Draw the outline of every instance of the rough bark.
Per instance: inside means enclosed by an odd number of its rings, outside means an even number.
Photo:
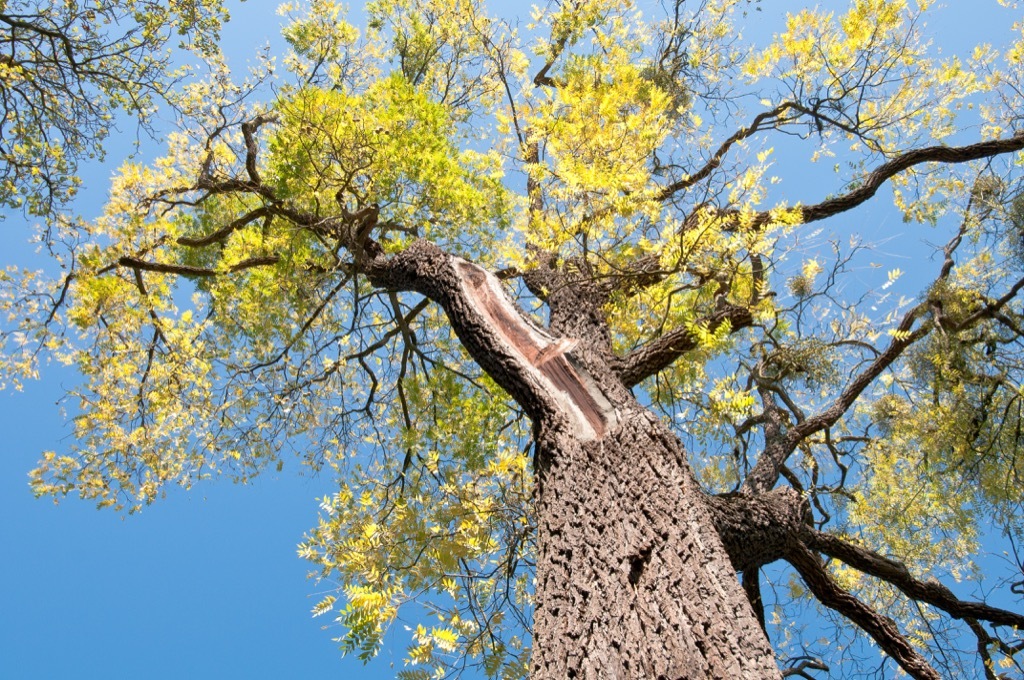
[[[807,502],[791,489],[775,489],[790,454],[809,436],[835,425],[869,384],[931,327],[922,306],[908,312],[897,329],[903,332],[821,412],[785,428],[773,396],[763,389],[765,448],[739,493],[709,498],[699,488],[680,443],[654,415],[638,403],[629,389],[681,358],[697,344],[686,328],[670,329],[623,357],[615,357],[604,313],[610,292],[642,288],[666,276],[659,255],[642,258],[602,285],[592,279],[585,259],[563,261],[528,245],[534,265],[518,275],[551,312],[547,330],[529,320],[504,293],[496,276],[423,240],[389,257],[376,238],[399,226],[380,224],[376,203],[328,219],[290,207],[260,178],[256,132],[274,118],[262,115],[240,126],[245,142],[245,176],[221,178],[213,170],[213,155],[208,155],[195,184],[161,192],[151,202],[172,201],[190,193],[248,195],[264,205],[201,237],[178,237],[178,245],[196,248],[223,242],[234,232],[261,218],[282,218],[351,253],[345,275],[363,274],[381,289],[417,291],[442,307],[461,342],[477,364],[511,395],[534,422],[537,442],[536,512],[538,541],[533,678],[781,678],[765,633],[758,579],[759,567],[780,558],[791,562],[820,601],[859,625],[913,677],[934,678],[938,675],[889,620],[838,587],[817,553],[824,553],[896,586],[909,596],[967,621],[978,637],[981,658],[993,640],[976,620],[1021,627],[1020,615],[957,599],[946,588],[914,579],[904,567],[880,555],[815,531],[809,524]],[[1024,132],[1011,137],[962,147],[927,147],[895,156],[868,174],[856,189],[802,209],[803,222],[821,220],[866,202],[892,176],[922,163],[960,163],[1024,149]],[[792,110],[815,116],[794,102],[761,115],[723,143],[704,168],[662,189],[662,201],[710,176],[733,145]],[[99,273],[121,267],[132,269],[144,297],[143,271],[197,278],[223,276],[227,271],[154,261],[145,250],[124,256]],[[727,323],[734,332],[755,322],[748,307],[725,303],[725,297],[703,321],[713,330]],[[1023,278],[1003,297],[987,304],[950,331],[996,316],[1024,287]],[[527,188],[533,215],[540,215],[544,207],[540,184],[531,173]],[[269,254],[233,264],[230,273],[277,263],[278,255]],[[566,43],[562,39],[534,82],[551,86],[547,72]],[[817,660],[806,660],[785,674],[802,674],[803,668],[828,669]],[[47,324],[54,317],[74,276],[68,275]],[[773,221],[771,212],[755,214],[751,229]],[[537,163],[539,143],[530,144],[525,162]],[[751,255],[755,282],[760,281],[762,263]],[[707,206],[702,205],[682,223],[687,228]],[[736,221],[740,213],[722,209],[720,218]],[[943,278],[953,264],[947,248]]]
[[[562,280],[547,300],[551,314],[548,330],[532,322],[508,299],[495,275],[422,241],[389,258],[373,249],[364,270],[378,286],[419,291],[442,306],[468,353],[519,403],[534,421],[537,441],[536,511],[538,539],[532,678],[778,678],[782,676],[755,608],[757,569],[780,558],[790,561],[819,600],[859,624],[913,678],[939,677],[892,622],[837,586],[812,548],[825,549],[824,539],[810,526],[807,502],[792,488],[771,489],[783,456],[771,456],[764,482],[725,496],[709,497],[700,490],[681,445],[660,420],[636,401],[624,383],[599,311],[603,301],[600,290],[581,281]],[[871,573],[877,562],[858,554],[848,558]],[[957,602],[956,615],[992,612]],[[739,581],[740,571],[752,577],[746,591]]]
[[[612,371],[603,353],[609,349],[606,334],[588,326],[598,323],[597,304],[582,288],[563,288],[564,301],[552,300],[552,331],[543,330],[525,318],[503,292],[496,278],[481,268],[421,242],[389,260],[379,259],[372,274],[378,284],[416,289],[440,304],[472,357],[533,417],[538,433],[538,473],[537,496],[538,545],[533,678],[780,678],[771,647],[748,601],[714,523],[712,510],[686,462],[682,446],[653,414],[639,406]]]
[[[601,440],[584,442],[565,432],[544,432],[540,446],[547,461],[537,506],[538,549],[533,678],[780,678],[771,648],[744,593],[712,521],[711,512],[686,463],[680,445],[654,416],[637,407],[625,414],[620,425]]]

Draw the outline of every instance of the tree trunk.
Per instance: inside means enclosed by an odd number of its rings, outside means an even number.
[[[534,678],[780,678],[772,650],[750,606],[714,526],[710,510],[687,465],[680,444],[652,414],[636,406],[615,429],[598,441],[581,442],[564,433],[544,433],[541,440],[543,467],[539,481],[537,579],[534,624]]]
[[[371,275],[377,285],[420,291],[442,306],[458,337],[475,361],[518,402],[535,423],[537,443],[537,496],[538,546],[532,677],[537,679],[780,678],[771,647],[748,601],[713,521],[721,515],[730,527],[746,518],[716,512],[699,488],[679,442],[651,412],[640,406],[609,366],[610,340],[599,309],[602,302],[578,285],[552,285],[550,330],[533,325],[504,293],[498,279],[478,266],[447,254],[427,242],[416,242],[394,258],[377,257],[371,264]]]

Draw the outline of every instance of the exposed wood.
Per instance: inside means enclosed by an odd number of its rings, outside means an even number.
[[[466,294],[474,301],[476,310],[490,321],[495,329],[526,365],[531,366],[549,388],[550,395],[559,403],[574,424],[574,429],[584,442],[602,438],[617,421],[616,410],[580,364],[572,360],[570,352],[577,344],[575,340],[554,337],[530,322],[520,313],[504,293],[498,280],[481,268],[464,260],[456,260],[456,269],[464,285]]]

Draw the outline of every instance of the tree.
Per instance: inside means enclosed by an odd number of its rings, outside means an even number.
[[[805,651],[765,609],[762,587],[768,564],[792,566],[791,590],[838,614],[913,678],[1021,670],[1023,615],[961,596],[937,580],[989,569],[967,564],[988,529],[1015,546],[1021,541],[1021,304],[1024,213],[1021,40],[960,59],[932,57],[923,27],[925,8],[897,0],[855,0],[845,14],[805,9],[762,49],[746,48],[739,27],[756,4],[734,0],[664,3],[650,23],[626,0],[573,0],[535,11],[528,50],[518,29],[468,0],[370,3],[365,33],[346,23],[332,0],[315,0],[286,27],[288,76],[261,102],[259,87],[233,84],[223,70],[181,89],[181,130],[169,136],[167,155],[147,165],[126,162],[113,183],[109,205],[76,251],[75,268],[49,285],[36,275],[8,275],[6,304],[19,321],[6,337],[13,377],[32,373],[47,353],[81,370],[72,452],[46,453],[31,480],[38,495],[82,497],[130,513],[180,485],[223,474],[245,481],[294,453],[311,468],[336,472],[340,483],[299,552],[342,585],[343,648],[372,657],[399,606],[418,601],[437,625],[416,627],[405,677],[426,677],[480,662],[488,675],[504,677],[809,677],[817,669],[853,674],[857,646]],[[893,299],[901,271],[862,291],[857,272],[869,252],[858,241],[814,239],[889,188],[908,223],[951,230],[918,296]],[[817,161],[839,154],[829,196],[784,200],[770,169],[773,143]],[[1005,580],[1006,600],[1021,593],[1020,555]],[[335,611],[332,594],[313,613]]]
[[[185,44],[204,57],[213,58],[217,48],[218,30],[227,16],[219,0],[161,3],[148,0],[40,2],[36,0],[6,0],[0,3],[0,106],[4,112],[0,128],[0,208],[22,208],[30,215],[51,217],[74,196],[81,182],[76,170],[81,159],[103,157],[103,144],[120,111],[130,113],[145,126],[159,101],[168,94],[175,80],[185,75],[186,69],[172,67],[167,45],[173,32],[179,34]]]

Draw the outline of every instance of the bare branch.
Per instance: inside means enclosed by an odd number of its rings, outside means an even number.
[[[739,130],[723,142],[703,167],[696,172],[665,186],[658,194],[657,199],[663,201],[669,199],[677,192],[693,186],[707,178],[716,169],[720,166],[722,161],[733,145],[776,123],[781,115],[795,106],[787,102],[770,111],[763,112],[755,117],[750,125]]]
[[[924,337],[932,330],[933,324],[929,321],[924,323],[915,330],[911,330],[915,321],[924,309],[919,305],[907,313],[895,331],[893,340],[885,351],[878,355],[866,369],[853,378],[835,401],[828,408],[793,427],[788,434],[793,449],[803,439],[834,424],[846,413],[863,391],[915,342]]]
[[[263,184],[257,170],[257,161],[258,145],[255,134],[262,125],[277,122],[278,118],[273,114],[266,115],[260,115],[250,121],[243,123],[241,127],[246,147],[246,155],[245,164],[247,173],[252,183],[258,186]]]
[[[870,199],[884,183],[896,175],[915,166],[927,163],[957,164],[1017,151],[1024,149],[1024,132],[1020,132],[1012,137],[986,141],[960,147],[934,146],[917,149],[898,155],[869,173],[857,188],[839,196],[802,208],[802,222],[808,223],[824,219],[849,210],[860,205]],[[754,221],[759,226],[771,221],[770,213],[763,212],[758,214]]]
[[[808,670],[817,670],[825,672],[829,671],[830,667],[825,664],[821,661],[817,659],[805,659],[797,663],[786,668],[781,671],[783,677],[799,676],[808,680],[814,680],[813,677],[806,672]]]
[[[750,493],[768,492],[775,485],[785,461],[792,452],[784,427],[784,411],[778,404],[771,389],[760,385],[758,389],[763,405],[762,419],[764,428],[765,446],[753,469],[747,476],[742,485],[744,490]]]
[[[900,632],[892,620],[879,614],[857,598],[839,587],[828,573],[818,557],[801,543],[792,547],[786,558],[799,573],[813,595],[823,604],[845,616],[871,636],[882,649],[891,657],[912,677],[922,680],[940,680],[940,676],[912,646]]]
[[[911,598],[931,605],[958,619],[971,619],[988,621],[998,625],[1012,626],[1024,631],[1024,615],[1018,614],[981,603],[958,600],[950,590],[934,579],[924,581],[914,578],[903,564],[865,548],[854,545],[827,533],[808,528],[803,539],[809,547],[837,559],[865,573],[889,582]]]
[[[251,257],[243,260],[229,267],[231,272],[237,272],[256,267],[274,265],[280,261],[280,256],[273,254],[268,255]]]

